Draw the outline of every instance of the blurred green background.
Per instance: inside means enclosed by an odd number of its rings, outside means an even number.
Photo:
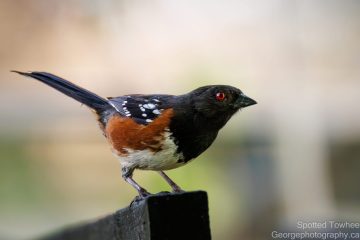
[[[139,1],[104,0],[1,0],[0,8],[0,239],[27,239],[45,234],[68,225],[103,216],[127,205],[137,193],[120,178],[120,167],[99,130],[92,114],[86,107],[38,82],[12,74],[9,70],[36,70],[52,72],[103,96],[117,96],[130,93],[161,93],[180,94],[206,84],[227,84],[236,86],[260,103],[236,114],[221,132],[217,140],[210,149],[189,165],[167,172],[185,190],[204,189],[209,194],[212,235],[214,239],[270,239],[271,230],[280,229],[296,229],[296,220],[337,220],[360,221],[360,90],[360,1],[231,1],[175,1],[171,0]],[[152,193],[170,189],[157,173],[136,171],[135,178]]]

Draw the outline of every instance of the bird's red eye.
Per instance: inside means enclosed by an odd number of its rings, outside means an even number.
[[[225,93],[223,92],[220,92],[216,93],[216,100],[220,101],[224,101],[225,99]]]

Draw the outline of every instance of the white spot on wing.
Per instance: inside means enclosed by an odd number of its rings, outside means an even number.
[[[146,122],[152,122],[152,120],[150,119],[146,119]]]
[[[161,114],[161,113],[158,109],[154,109],[156,110],[153,110],[153,113],[157,115]]]
[[[153,109],[157,106],[155,104],[149,103],[148,104],[144,104],[143,107],[147,109]]]
[[[145,113],[142,114],[143,117],[147,117],[147,114]]]

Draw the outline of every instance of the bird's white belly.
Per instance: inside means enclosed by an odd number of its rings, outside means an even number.
[[[155,152],[148,149],[140,150],[134,150],[126,148],[125,149],[127,152],[127,156],[119,156],[120,164],[121,162],[122,167],[134,168],[146,170],[167,170],[179,167],[185,164],[178,160],[183,159],[183,155],[177,152],[177,146],[170,137],[170,133],[166,132],[164,138],[165,140],[162,145],[160,151]]]

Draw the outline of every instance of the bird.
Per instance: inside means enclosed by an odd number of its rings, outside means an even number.
[[[124,180],[137,190],[140,199],[148,197],[150,193],[133,179],[133,173],[135,169],[157,171],[170,186],[173,192],[184,192],[164,171],[169,170],[183,166],[193,160],[206,150],[215,140],[219,131],[235,113],[246,107],[257,104],[255,100],[247,96],[238,88],[227,85],[212,85],[202,86],[184,94],[179,95],[159,94],[130,94],[117,97],[104,98],[69,81],[47,72],[23,72],[13,70],[18,74],[35,79],[55,89],[89,107],[96,115],[101,130],[110,145],[115,156],[119,159],[121,167],[121,174]]]

